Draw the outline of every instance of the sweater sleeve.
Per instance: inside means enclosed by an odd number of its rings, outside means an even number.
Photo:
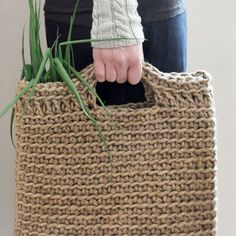
[[[117,47],[128,46],[144,42],[144,37],[143,28],[141,24],[141,18],[137,11],[138,4],[137,0],[93,0],[93,11],[92,16],[93,20],[91,32],[91,39],[104,39],[127,38],[134,38],[132,39],[123,39],[108,41],[91,42],[91,47],[104,48],[112,48]]]

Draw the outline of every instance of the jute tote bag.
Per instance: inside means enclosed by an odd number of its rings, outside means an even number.
[[[199,71],[195,73],[162,73],[146,61],[143,65],[142,82],[145,88],[146,102],[107,106],[117,127],[116,132],[102,107],[96,104],[96,98],[83,87],[78,80],[73,79],[84,100],[101,126],[112,157],[112,176],[111,176],[109,156],[99,139],[98,134],[91,121],[87,118],[74,96],[62,82],[38,84],[27,113],[22,115],[23,107],[28,95],[21,98],[15,106],[16,122],[16,205],[14,235],[68,235],[72,236],[85,235],[193,235],[215,235],[216,204],[215,197],[215,164],[216,154],[214,104],[210,76],[205,72]],[[93,66],[92,64],[82,70],[83,77],[95,88],[96,84]],[[17,92],[25,86],[26,81],[19,81]]]

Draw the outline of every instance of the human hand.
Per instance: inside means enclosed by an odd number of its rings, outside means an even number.
[[[123,83],[127,81],[131,84],[135,85],[140,82],[142,75],[142,63],[144,59],[143,54],[143,48],[142,43],[130,46],[119,47],[113,48],[93,48],[93,55],[95,75],[97,82],[103,82],[105,81]]]

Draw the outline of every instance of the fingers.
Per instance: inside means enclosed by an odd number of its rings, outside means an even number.
[[[128,79],[127,79],[130,84],[134,85],[139,83],[141,79],[142,75],[142,64],[140,63],[138,63],[134,65],[130,67],[129,66],[128,73]]]
[[[94,60],[94,69],[96,80],[99,82],[104,82],[105,80],[105,67],[104,63],[100,60]]]
[[[127,63],[122,63],[124,62],[119,63],[119,61],[116,66],[117,70],[117,76],[116,80],[118,84],[119,83],[121,84],[126,82],[127,80],[127,76],[128,68]]]
[[[113,64],[109,63],[105,64],[101,61],[100,60],[96,60],[95,62],[94,60],[94,67],[96,79],[99,82],[104,82],[105,80],[111,82],[117,81],[116,80],[117,76],[117,72],[115,66]]]
[[[106,70],[105,76],[107,81],[112,82],[116,81],[117,74],[116,69],[114,65],[115,64],[107,63],[105,65],[105,72]]]
[[[143,51],[143,47],[141,43],[140,45],[135,45],[136,54],[137,56],[132,60],[131,60],[129,68],[127,73],[128,73],[127,79],[130,84],[134,85],[139,83],[142,77],[142,67],[144,59]]]
[[[142,44],[136,45],[126,47],[114,48],[94,48],[93,51],[94,66],[95,70],[95,74],[97,81],[102,82],[107,81],[112,82],[116,81],[118,83],[123,83],[127,81],[131,84],[135,85],[140,82],[142,74],[142,69],[143,53]]]

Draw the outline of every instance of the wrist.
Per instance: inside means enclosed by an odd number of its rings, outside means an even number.
[[[140,43],[144,42],[144,37],[143,28],[141,24],[141,19],[137,12],[137,7],[138,5],[137,0],[131,0],[127,1],[123,0],[94,0],[93,17],[93,21],[91,33],[91,39],[107,39],[126,38],[124,39],[114,40],[108,41],[110,40],[95,42],[91,42],[91,46],[94,47],[108,48],[134,45]]]

